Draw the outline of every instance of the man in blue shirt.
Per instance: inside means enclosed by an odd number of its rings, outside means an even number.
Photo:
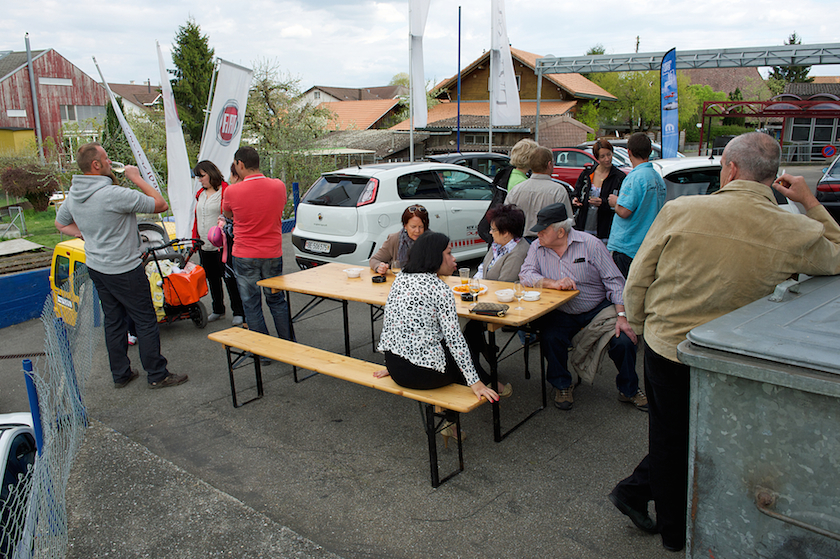
[[[613,259],[623,276],[627,277],[631,263],[643,241],[648,230],[666,201],[666,184],[649,161],[652,150],[651,140],[643,133],[635,133],[629,139],[627,145],[629,156],[633,169],[623,181],[619,195],[610,195],[609,202],[615,209],[610,237],[607,247],[612,254]]]

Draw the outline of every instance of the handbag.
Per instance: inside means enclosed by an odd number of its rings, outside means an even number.
[[[469,312],[476,314],[486,316],[494,316],[503,317],[507,312],[509,306],[504,304],[488,302],[480,302],[471,307]]]

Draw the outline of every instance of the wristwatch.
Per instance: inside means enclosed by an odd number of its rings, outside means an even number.
[[[626,318],[626,312],[620,311],[622,312],[617,312],[617,316]]]

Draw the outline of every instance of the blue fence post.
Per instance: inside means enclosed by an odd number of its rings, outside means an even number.
[[[297,208],[300,202],[300,190],[298,182],[292,182],[293,201],[294,205],[295,215],[296,217]]]
[[[43,431],[41,423],[41,419],[38,396],[34,382],[32,361],[29,359],[24,359],[22,363],[25,374],[25,382],[29,400],[30,412],[32,416],[36,445],[39,455],[43,452]]]

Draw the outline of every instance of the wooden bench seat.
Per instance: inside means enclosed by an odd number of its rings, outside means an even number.
[[[486,400],[479,400],[468,386],[453,384],[433,390],[418,390],[405,388],[396,384],[390,377],[376,378],[372,374],[384,366],[240,328],[234,327],[209,334],[208,338],[225,346],[227,356],[233,403],[234,407],[239,407],[263,396],[260,356],[284,363],[418,401],[424,409],[425,427],[428,438],[432,486],[436,487],[463,470],[463,452],[460,440],[458,441],[459,469],[441,480],[438,473],[436,439],[436,433],[448,422],[453,422],[460,433],[460,413],[468,413],[483,404]],[[255,370],[258,396],[248,401],[237,405],[234,371],[243,360],[252,360]],[[443,408],[443,412],[435,411],[435,406]]]

